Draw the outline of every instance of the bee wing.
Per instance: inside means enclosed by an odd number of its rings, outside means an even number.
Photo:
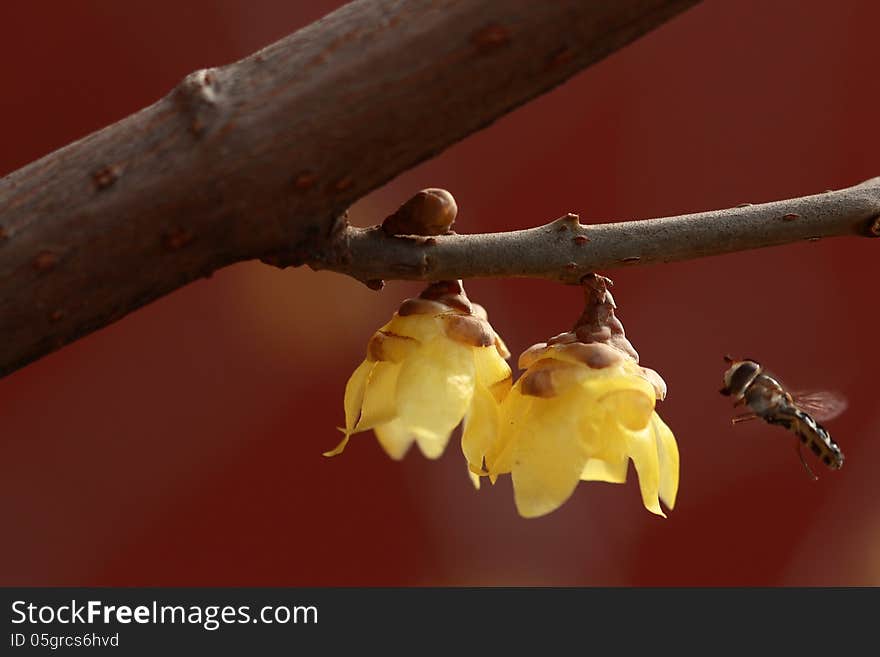
[[[849,404],[843,395],[837,392],[825,391],[799,391],[792,394],[796,406],[820,422],[832,420],[844,412]]]

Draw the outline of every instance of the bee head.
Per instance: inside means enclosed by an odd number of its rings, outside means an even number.
[[[737,399],[742,398],[747,388],[761,372],[761,365],[753,360],[743,360],[739,361],[726,356],[725,360],[731,364],[724,376],[724,387],[720,390],[721,394],[732,396]]]

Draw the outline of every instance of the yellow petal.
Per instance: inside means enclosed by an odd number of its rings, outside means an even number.
[[[349,435],[347,434],[333,449],[322,453],[324,457],[329,457],[335,456],[343,452],[349,440]]]
[[[651,421],[653,413],[655,400],[653,390],[649,385],[642,389],[619,389],[599,397],[599,401],[607,417],[630,431],[639,431],[645,429]]]
[[[422,314],[402,316],[395,314],[385,330],[398,335],[418,339],[420,342],[425,343],[443,334],[443,326],[442,322],[437,315],[429,314]]]
[[[609,412],[605,404],[594,398],[587,398],[593,400],[590,405],[584,405],[584,410],[581,428],[581,435],[591,453],[590,459],[586,465],[582,474],[582,480],[593,480],[614,483],[625,483],[629,462],[626,437],[622,432],[619,420],[614,412]]]
[[[498,405],[504,400],[511,389],[512,385],[512,376],[497,382],[490,387],[489,390]]]
[[[478,490],[480,489],[480,476],[474,473],[469,470],[468,473],[470,479],[474,487]]]
[[[404,427],[414,435],[420,448],[428,458],[437,458],[443,451],[451,433],[463,418],[471,402],[474,392],[474,361],[470,348],[443,337],[437,337],[422,346],[402,364],[397,382],[397,416]]]
[[[524,428],[535,397],[522,395],[518,381],[503,401],[500,410],[500,428],[498,434],[488,447],[485,454],[487,468],[490,474],[490,481],[494,483],[498,475],[511,472],[514,454],[514,448],[519,434]]]
[[[657,445],[660,475],[659,488],[659,497],[670,510],[674,508],[679,482],[679,453],[673,433],[658,415],[654,412],[652,424]]]
[[[613,461],[609,461],[599,458],[590,458],[587,462],[581,475],[581,480],[588,481],[598,481],[622,484],[626,482],[629,460],[625,455],[623,458]]]
[[[379,425],[374,428],[374,432],[380,444],[389,456],[395,460],[401,460],[414,442],[415,438],[402,424],[397,418],[391,422]]]
[[[647,425],[656,400],[654,388],[650,383],[640,376],[635,376],[626,372],[609,376],[599,375],[587,377],[581,384],[589,393],[601,399],[604,406],[605,398],[620,392],[626,392],[634,396],[630,399],[639,399],[634,403],[626,402],[620,407],[626,419],[626,423],[634,426],[639,425],[643,427]]]
[[[656,371],[649,368],[642,368],[642,376],[651,383],[655,390],[655,395],[657,400],[664,400],[667,393],[667,385],[660,375]]]
[[[579,384],[590,376],[590,369],[578,363],[572,363],[554,359],[541,359],[533,364],[519,379],[518,385],[523,395],[545,398],[549,398],[565,394],[571,387]]]
[[[343,452],[348,442],[350,436],[354,431],[360,415],[366,387],[369,376],[375,364],[365,360],[356,369],[350,377],[346,385],[344,397],[344,409],[346,421],[346,426],[343,432],[345,436],[333,449],[323,453],[327,457],[335,456]]]
[[[516,440],[512,468],[515,502],[519,513],[524,517],[537,517],[555,510],[571,496],[583,472],[590,454],[580,435],[578,403],[583,391],[573,387],[568,393],[548,399],[537,398],[532,404],[532,410]]]
[[[401,362],[419,346],[419,341],[411,337],[395,334],[389,331],[379,330],[373,334],[368,344],[367,351],[367,358],[371,361],[388,361],[396,363]]]
[[[401,364],[386,362],[377,362],[371,371],[367,381],[360,418],[355,427],[354,432],[364,431],[393,420],[396,414],[395,395],[399,374],[402,368]]]
[[[424,456],[429,459],[438,459],[443,453],[447,444],[452,430],[444,434],[444,433],[426,430],[420,427],[416,427],[413,431],[416,443]]]
[[[370,373],[375,363],[364,361],[358,367],[350,377],[346,385],[344,399],[344,405],[346,424],[345,432],[347,437],[353,432],[361,413],[365,390]]]
[[[540,356],[531,360],[530,370],[536,367],[546,367],[554,361],[574,364],[582,374],[579,378],[580,382],[592,394],[601,396],[610,392],[626,389],[643,391],[652,398],[656,398],[656,392],[652,384],[644,377],[643,369],[630,359],[624,358],[605,367],[589,367],[572,352],[553,347],[543,347],[539,350]]]
[[[488,347],[477,347],[473,348],[476,376],[478,382],[490,390],[497,384],[507,383],[507,390],[504,390],[505,394],[509,390],[511,383],[511,369],[507,362],[499,355],[497,349],[493,346]]]
[[[642,381],[647,389],[641,388],[620,390],[604,395],[601,399],[601,404],[606,414],[609,431],[605,449],[612,449],[611,441],[625,441],[626,450],[636,467],[638,475],[641,494],[644,506],[652,512],[665,517],[658,500],[660,474],[658,453],[652,420],[655,399],[653,389],[648,382],[638,377],[633,377]],[[618,430],[612,429],[615,423]]]
[[[640,490],[644,506],[650,511],[658,515],[665,517],[658,500],[660,474],[658,452],[653,427],[648,427],[639,431],[625,431],[628,451],[637,471],[638,475]]]
[[[483,460],[490,445],[496,439],[499,428],[499,410],[497,402],[490,391],[483,385],[477,382],[471,405],[464,420],[464,426],[462,436],[462,449],[471,472],[481,472]]]

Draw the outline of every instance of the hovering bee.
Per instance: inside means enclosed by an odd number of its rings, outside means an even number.
[[[799,439],[796,448],[801,461],[810,476],[816,479],[803,457],[800,445],[805,445],[824,463],[831,469],[840,469],[844,461],[844,455],[829,433],[817,420],[826,420],[834,418],[846,408],[846,402],[841,396],[829,392],[797,393],[788,393],[780,382],[765,372],[761,364],[751,359],[737,360],[725,355],[725,361],[731,365],[724,375],[724,386],[720,392],[733,398],[735,407],[745,403],[751,411],[735,417],[733,423],[759,418],[770,424],[783,426],[794,433]]]

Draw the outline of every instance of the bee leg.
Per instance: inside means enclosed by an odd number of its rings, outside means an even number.
[[[754,413],[749,412],[735,416],[731,419],[731,424],[736,424],[754,419],[756,419],[758,416]]]
[[[804,458],[800,442],[796,442],[795,445],[800,461],[805,469],[808,475],[812,481],[817,481],[818,477],[814,474]]]

